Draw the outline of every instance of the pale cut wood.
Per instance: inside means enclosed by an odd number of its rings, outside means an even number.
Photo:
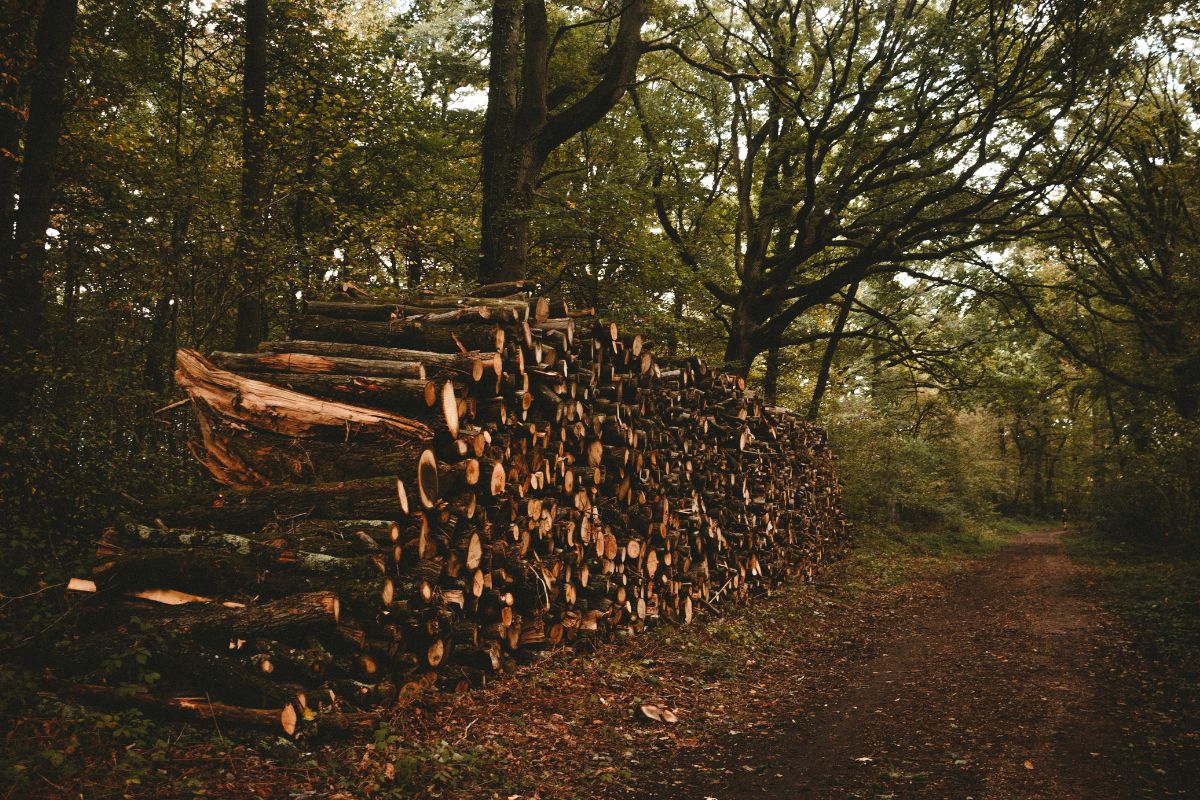
[[[251,353],[213,352],[209,358],[213,363],[224,369],[252,372],[272,372],[306,374],[339,374],[418,379],[426,379],[425,365],[421,361],[327,356],[308,353],[277,353],[271,352]]]
[[[269,384],[244,378],[217,367],[194,350],[182,349],[177,352],[175,377],[178,384],[195,400],[202,400],[212,409],[232,419],[237,419],[275,433],[291,436],[319,435],[354,429],[366,429],[391,433],[427,442],[433,439],[433,431],[422,423],[397,415],[333,401],[319,400],[308,395]]]
[[[307,340],[265,341],[258,346],[260,351],[272,353],[290,353],[339,358],[351,358],[370,361],[374,360],[407,363],[413,362],[423,364],[428,372],[443,370],[470,375],[473,380],[480,380],[486,371],[492,370],[498,378],[502,371],[502,360],[499,352],[484,352],[448,353],[364,344]]]

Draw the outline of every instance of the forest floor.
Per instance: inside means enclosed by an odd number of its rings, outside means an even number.
[[[751,731],[732,730],[694,764],[666,764],[635,795],[639,797],[884,798],[1135,798],[1200,797],[1200,720],[1181,698],[1164,695],[1164,678],[1131,651],[1130,632],[1101,606],[1095,571],[1069,559],[1060,540],[1062,531],[1044,530],[1024,534],[994,555],[951,577],[930,577],[906,583],[830,615],[823,633],[780,659],[763,677],[775,706]]]
[[[869,535],[846,561],[832,567],[816,586],[792,586],[771,598],[683,629],[664,629],[585,657],[554,656],[484,690],[458,696],[431,696],[380,727],[371,740],[317,745],[139,720],[137,715],[82,712],[73,707],[20,720],[7,735],[8,771],[17,766],[21,796],[90,797],[314,797],[588,798],[916,798],[1200,798],[1200,720],[1195,671],[1178,660],[1148,660],[1094,548],[1063,549],[1064,532],[1045,529],[1006,534]],[[680,721],[672,725],[636,721],[630,711],[643,701],[675,709]],[[1195,592],[1194,574],[1186,573],[1185,591]],[[1200,603],[1185,622],[1194,630]]]

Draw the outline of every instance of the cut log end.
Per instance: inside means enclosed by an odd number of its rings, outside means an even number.
[[[423,508],[433,508],[439,497],[437,460],[432,450],[424,450],[419,458],[417,474],[418,494]]]
[[[440,639],[435,639],[428,647],[426,651],[426,661],[430,667],[438,667],[444,659],[445,655],[445,643]]]
[[[397,497],[401,511],[406,515],[410,513],[410,509],[407,492],[404,483],[402,479],[397,478],[396,482],[397,486]]]
[[[280,715],[280,723],[285,735],[290,738],[295,737],[299,727],[299,717],[297,711],[292,703],[288,703],[282,707]]]
[[[460,430],[460,419],[458,402],[452,381],[445,381],[441,388],[441,408],[447,426],[447,430],[451,438],[457,438]],[[431,400],[428,405],[434,405]]]
[[[503,464],[498,461],[492,464],[491,474],[489,478],[489,486],[492,496],[499,496],[505,491],[506,481],[506,476]]]

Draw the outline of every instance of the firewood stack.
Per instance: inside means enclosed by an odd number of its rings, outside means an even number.
[[[155,631],[152,658],[164,685],[228,704],[230,719],[262,708],[291,735],[313,719],[353,725],[356,711],[395,704],[431,687],[460,692],[560,644],[584,647],[664,622],[688,622],[700,608],[740,603],[791,576],[811,578],[814,568],[841,550],[846,538],[833,462],[823,432],[785,409],[765,407],[739,377],[712,370],[698,359],[656,361],[644,339],[564,303],[525,295],[522,284],[496,284],[458,298],[415,293],[402,298],[370,298],[351,285],[337,301],[309,302],[287,341],[265,342],[256,353],[178,353],[176,377],[198,415],[200,436],[192,452],[226,489],[205,501],[166,511],[150,524],[129,524],[104,535],[92,581],[98,595],[141,607],[139,629]],[[111,629],[64,645],[58,663],[69,665],[115,640]],[[140,635],[123,623],[115,635],[127,637]]]

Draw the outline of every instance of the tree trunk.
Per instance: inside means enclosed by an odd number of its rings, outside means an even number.
[[[780,349],[777,344],[772,346],[767,350],[766,369],[763,382],[763,393],[765,402],[770,406],[778,406],[778,388]]]
[[[31,0],[4,0],[0,7],[0,105],[0,254],[6,257],[11,247],[16,210],[17,183],[20,173],[20,140],[25,119],[22,77],[26,74],[32,54],[32,35],[36,12],[36,3]]]
[[[482,240],[483,254],[480,265],[479,278],[481,282],[516,280],[525,277],[530,223],[529,217],[533,202],[533,187],[528,164],[531,154],[519,151],[498,156],[502,163],[499,173],[485,187],[482,209]]]
[[[241,292],[238,302],[235,343],[237,350],[251,350],[266,337],[266,317],[263,296],[263,242],[266,201],[264,170],[266,143],[263,127],[265,111],[266,71],[266,47],[268,16],[268,0],[246,0],[245,15],[245,57],[243,74],[242,160],[238,234],[235,245],[235,271]]]
[[[739,301],[732,314],[731,327],[724,358],[724,369],[746,378],[755,359],[763,349],[756,336],[757,326],[751,316],[748,306],[743,302]]]
[[[59,148],[59,138],[66,106],[64,97],[70,49],[77,13],[77,0],[44,0],[35,36],[35,58],[29,78],[30,93],[19,179],[17,183],[19,198],[12,238],[0,255],[0,305],[5,319],[0,368],[7,368],[4,409],[11,416],[17,416],[27,407],[34,384],[34,371],[30,367],[31,356],[40,347],[43,328],[43,280],[46,263],[45,238],[50,219],[55,186],[55,164]],[[5,130],[4,134],[11,139],[11,131]]]
[[[840,307],[832,334],[827,343],[807,413],[808,420],[816,420],[822,399],[827,387],[832,364],[837,348],[840,343],[846,322],[854,300],[859,285],[856,281],[848,290]]]
[[[601,60],[605,69],[595,84],[579,98],[554,114],[549,89],[549,64],[552,43],[544,0],[494,0],[489,48],[489,90],[483,130],[481,181],[482,185],[480,283],[522,279],[525,275],[534,187],[547,156],[566,140],[597,123],[619,101],[636,77],[636,69],[644,46],[639,35],[645,18],[645,0],[629,0],[620,6],[618,28]],[[566,86],[566,97],[574,94],[572,86]]]
[[[524,278],[528,233],[528,216],[518,203],[519,165],[517,134],[517,110],[519,87],[520,40],[523,26],[521,0],[496,0],[493,4],[492,27],[489,43],[489,80],[488,103],[485,115],[482,148],[482,249],[479,274],[481,283]]]

